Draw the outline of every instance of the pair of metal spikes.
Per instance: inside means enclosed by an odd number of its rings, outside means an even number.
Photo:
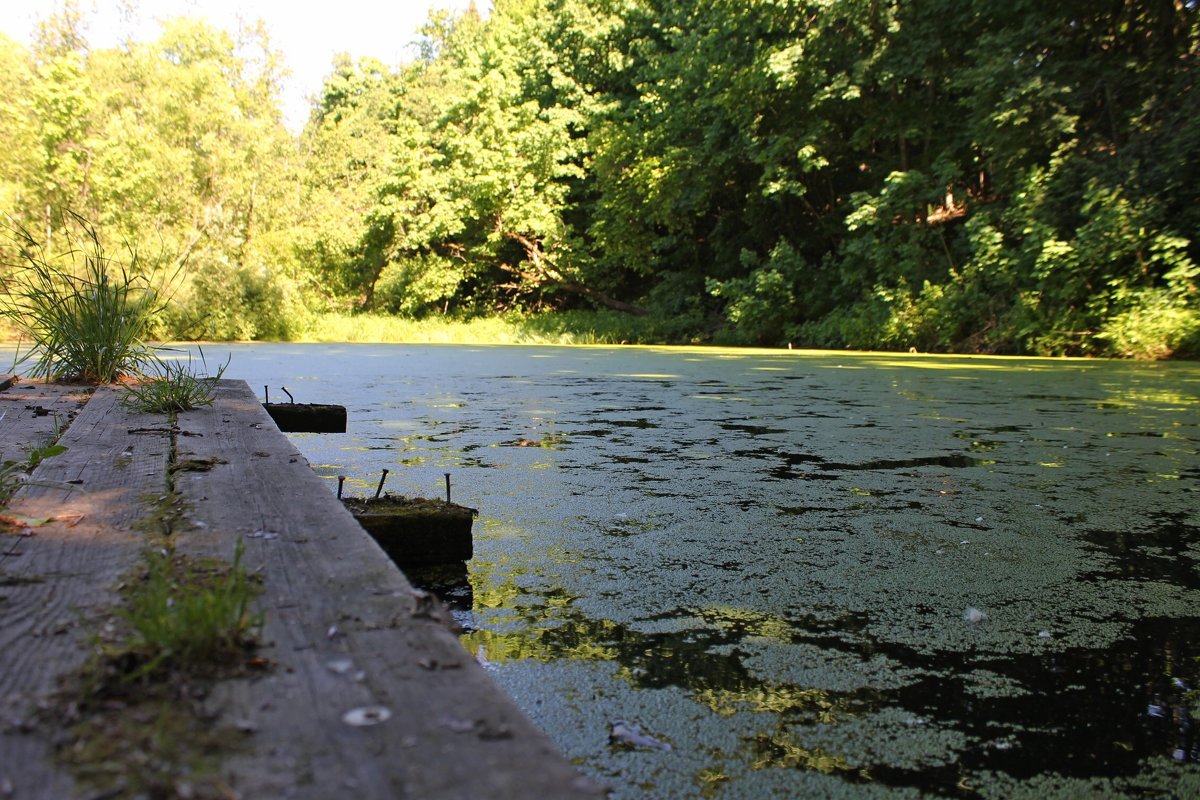
[[[290,392],[285,387],[281,386],[280,388],[289,398],[290,403],[294,404],[294,399]],[[264,385],[264,403],[269,403],[269,386]]]
[[[381,476],[374,496],[375,500],[380,498],[389,470],[383,467]],[[451,473],[444,473],[446,493],[446,503],[451,503]],[[338,475],[338,488],[337,495],[338,499],[342,499],[343,488],[346,477],[345,475]]]

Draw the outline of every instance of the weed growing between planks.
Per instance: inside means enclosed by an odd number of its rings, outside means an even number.
[[[261,586],[244,568],[242,542],[237,543],[231,562],[182,556],[174,551],[174,532],[181,528],[184,513],[168,470],[168,485],[155,510],[140,526],[148,540],[141,566],[121,584],[123,602],[93,641],[91,657],[62,695],[61,710],[70,722],[69,734],[58,755],[80,783],[108,798],[181,797],[211,800],[236,796],[221,778],[218,769],[222,757],[233,751],[243,734],[220,722],[205,704],[214,682],[263,670],[265,662],[252,655],[261,619],[250,607]],[[169,463],[176,462],[174,414],[170,415],[172,438]]]
[[[165,413],[172,414],[212,404],[216,383],[220,380],[229,364],[229,358],[212,376],[201,376],[192,370],[191,355],[186,363],[169,361],[156,356],[149,362],[153,369],[152,374],[143,374],[140,380],[126,384],[122,402],[127,408],[146,413]],[[200,359],[204,362],[203,351]]]
[[[231,564],[185,558],[165,549],[147,552],[145,570],[141,579],[127,594],[126,605],[118,615],[131,635],[123,644],[119,655],[127,680],[176,672],[201,676],[244,660],[254,641],[254,632],[261,622],[249,608],[260,587],[247,574],[242,562],[243,546],[239,540]]]
[[[260,588],[242,564],[242,546],[236,548],[232,562],[183,557],[168,546],[148,548],[141,568],[121,585],[124,602],[93,641],[92,656],[63,695],[63,708],[72,724],[59,758],[82,784],[112,798],[159,797],[225,798],[233,795],[216,771],[222,756],[232,750],[241,736],[228,726],[219,725],[215,714],[204,707],[213,682],[262,669],[252,653],[261,619],[250,607]]]

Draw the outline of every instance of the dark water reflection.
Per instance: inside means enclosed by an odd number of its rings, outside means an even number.
[[[465,644],[581,768],[614,786],[618,797],[977,796],[1200,796],[1200,774],[1190,755],[1187,688],[1200,678],[1200,458],[1200,367],[1185,365],[644,349],[313,345],[235,347],[230,376],[287,387],[302,401],[348,405],[350,434],[295,437],[320,475],[351,474],[356,492],[368,492],[382,467],[392,470],[389,488],[439,495],[444,472],[452,472],[457,497],[480,509],[474,558],[459,600]],[[606,739],[614,719],[629,719],[672,747],[671,752],[616,749]]]

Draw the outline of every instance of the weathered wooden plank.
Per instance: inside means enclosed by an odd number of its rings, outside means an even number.
[[[0,461],[24,461],[32,448],[43,446],[54,437],[56,430],[67,428],[71,419],[87,401],[92,387],[48,383],[41,381],[19,381],[0,389]]]
[[[246,543],[246,565],[263,576],[264,654],[275,666],[264,678],[226,681],[212,694],[212,707],[227,721],[255,730],[244,743],[244,753],[225,763],[229,784],[244,797],[324,798],[351,795],[357,798],[581,798],[603,793],[580,777],[463,649],[436,609],[418,594],[310,469],[305,459],[279,432],[244,382],[222,381],[215,406],[180,415],[179,463],[212,464],[206,471],[178,471],[174,487],[190,504],[189,515],[197,527],[177,532],[177,551],[230,558],[236,540]],[[355,708],[386,708],[391,716],[375,726],[355,727],[344,720]]]
[[[138,559],[142,538],[130,526],[148,512],[154,497],[162,494],[170,441],[166,432],[146,435],[131,431],[155,427],[155,420],[128,412],[119,405],[120,391],[101,387],[60,439],[68,450],[43,462],[10,503],[11,510],[30,518],[54,517],[53,522],[29,528],[27,536],[0,535],[0,781],[16,798],[71,798],[77,795],[68,776],[50,760],[60,726],[36,713],[54,690],[59,677],[78,670],[87,656],[87,638],[95,621],[87,617],[106,614],[117,604],[116,585]]]

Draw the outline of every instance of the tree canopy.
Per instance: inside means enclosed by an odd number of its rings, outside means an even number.
[[[44,21],[31,48],[0,37],[0,207],[14,222],[52,241],[64,210],[85,214],[110,236],[187,268],[164,329],[182,337],[277,338],[296,334],[312,312],[368,310],[414,317],[599,308],[654,318],[664,339],[778,345],[1157,357],[1200,354],[1200,15],[1195,0],[988,3],[979,0],[716,0],[495,0],[491,14],[437,12],[423,29],[418,56],[405,65],[338,58],[299,137],[287,133],[279,112],[280,59],[261,25],[230,33],[189,18],[168,22],[155,42],[90,50],[72,7]]]

